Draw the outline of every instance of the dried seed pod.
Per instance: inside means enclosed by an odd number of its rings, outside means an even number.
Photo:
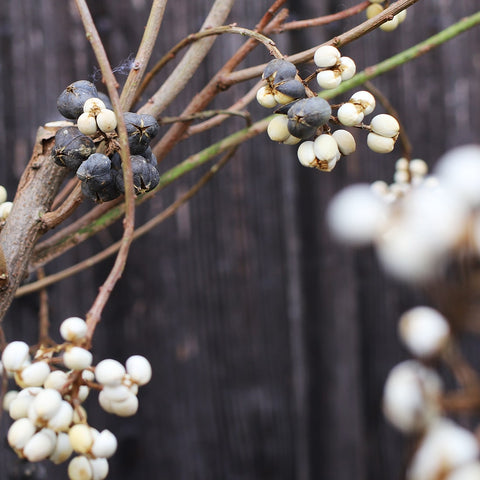
[[[52,157],[56,164],[67,168],[75,172],[81,164],[83,162],[97,150],[92,139],[80,132],[78,128],[74,126],[70,126],[58,130],[55,136],[55,146],[52,150]]]
[[[133,155],[131,158],[131,162],[133,177],[134,190],[137,195],[144,193],[151,190],[157,186],[159,181],[159,173],[156,167],[149,163],[143,156],[137,155]],[[125,188],[123,176],[119,173],[115,177],[117,189],[124,194]]]
[[[60,95],[57,100],[57,108],[63,116],[69,119],[77,119],[83,112],[83,108],[86,101],[90,98],[98,96],[98,92],[94,84],[85,80],[79,80],[69,85]]]
[[[319,127],[327,123],[331,115],[331,107],[327,101],[319,97],[312,97],[314,98],[303,99],[296,102],[292,105],[288,111],[288,118],[313,127]]]
[[[276,84],[283,81],[290,79],[294,79],[297,73],[297,69],[294,64],[283,59],[274,59],[269,62],[265,68],[263,73],[262,78],[266,80],[271,84]]]
[[[144,153],[148,147],[152,138],[154,138],[158,132],[159,128],[158,123],[153,116],[146,114],[138,114],[130,112],[126,112],[124,115],[124,119],[128,136],[130,151],[131,155],[140,155]]]
[[[116,175],[112,174],[112,181],[104,185],[100,188],[93,188],[86,183],[82,182],[81,189],[84,196],[92,200],[97,203],[101,203],[113,200],[121,195],[122,192],[118,190],[115,179],[116,179]]]
[[[89,187],[94,189],[98,188],[99,189],[112,181],[111,164],[111,160],[106,155],[99,153],[95,153],[88,158],[77,170],[77,177],[83,182],[89,185]]]

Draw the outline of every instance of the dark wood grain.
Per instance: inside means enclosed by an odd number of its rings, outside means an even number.
[[[119,438],[119,453],[110,460],[111,479],[168,478],[179,480],[307,480],[320,478],[342,480],[400,479],[406,443],[383,419],[380,406],[384,379],[390,368],[404,356],[395,335],[397,317],[421,297],[383,276],[372,250],[353,251],[336,245],[325,228],[324,215],[329,198],[343,186],[358,181],[391,180],[399,150],[385,157],[367,151],[364,136],[358,134],[359,151],[327,175],[299,166],[294,148],[271,143],[264,135],[242,146],[228,166],[187,206],[134,246],[124,274],[107,307],[94,342],[94,359],[113,358],[123,361],[134,352],[146,355],[153,362],[154,381],[140,390],[141,409],[134,418],[117,419],[100,412],[94,395],[87,401],[93,426],[112,429]],[[30,156],[37,126],[57,118],[55,97],[70,81],[95,76],[96,66],[71,1],[8,1],[0,11],[0,180],[12,195],[19,177]],[[480,42],[478,28],[375,82],[399,112],[414,145],[414,154],[432,165],[446,148],[478,140],[480,93],[478,51],[475,58],[472,47]],[[375,32],[344,49],[363,68],[412,45],[476,9],[474,0],[422,0],[413,7],[406,21],[395,33]],[[145,24],[149,1],[89,1],[112,63],[119,67],[134,53]],[[85,314],[111,265],[111,260],[49,289],[53,337],[58,339],[58,324],[68,316]],[[169,3],[154,60],[184,36],[200,27],[210,2],[177,0]],[[222,37],[183,97],[169,107],[168,114],[179,114],[189,99],[232,54],[242,40],[236,37]],[[8,339],[24,338],[35,343],[38,303],[35,295],[17,300],[5,320]],[[289,34],[277,41],[286,54],[313,46],[354,25],[355,18],[327,26]],[[121,237],[118,224],[47,266],[47,272],[77,262]],[[180,144],[165,161],[162,171],[241,124],[238,119],[216,131]],[[138,224],[163,208],[195,182],[196,173],[165,190],[158,198],[138,210]],[[354,2],[298,0],[289,5],[295,18],[331,13]],[[236,4],[230,21],[252,28],[269,2],[245,0]],[[43,466],[38,468],[38,478],[65,479],[65,467]],[[0,451],[1,472],[14,468],[15,457],[5,448]],[[242,89],[235,87],[217,100],[214,105],[226,108]],[[247,65],[268,60],[267,53],[257,48]],[[253,105],[252,116],[259,120],[265,111]]]

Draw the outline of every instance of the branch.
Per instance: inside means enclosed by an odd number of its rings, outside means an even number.
[[[13,208],[5,225],[0,234],[0,246],[4,253],[9,281],[7,288],[0,292],[0,319],[4,316],[13,298],[15,292],[25,276],[33,248],[41,232],[42,225],[41,218],[49,209],[58,190],[66,174],[66,169],[58,166],[51,160],[50,154],[53,147],[56,128],[47,128],[41,127],[38,131],[32,156],[21,178],[13,203]]]
[[[285,31],[302,29],[316,26],[320,26],[332,23],[335,21],[341,20],[357,14],[367,9],[371,3],[370,0],[366,0],[359,3],[359,4],[334,14],[322,16],[312,19],[293,21],[281,25],[275,29],[272,33],[281,33]]]
[[[163,18],[167,0],[154,0],[151,9],[149,18],[138,50],[135,59],[134,68],[130,71],[120,97],[120,104],[123,110],[128,111],[132,106],[134,102],[134,98],[146,69],[149,60],[153,50]]]
[[[191,46],[177,66],[160,88],[139,111],[139,113],[147,113],[156,117],[168,106],[185,86],[192,77],[213,45],[216,37],[211,37],[202,39]],[[202,26],[202,30],[212,28],[223,24],[234,4],[234,0],[216,0]]]
[[[86,316],[86,321],[88,326],[87,337],[87,344],[89,344],[96,326],[100,320],[103,309],[116,283],[121,276],[126,262],[134,228],[135,198],[133,183],[133,177],[129,153],[128,138],[119,97],[116,89],[117,83],[111,68],[109,61],[85,0],[75,0],[88,38],[91,44],[103,75],[118,123],[117,129],[125,188],[125,207],[124,230],[122,238],[122,244],[115,261],[113,268],[102,286],[92,306]]]

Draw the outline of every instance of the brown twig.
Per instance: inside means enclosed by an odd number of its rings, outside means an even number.
[[[190,115],[186,116],[172,117],[161,117],[158,122],[162,125],[170,124],[180,122],[190,122],[195,120],[208,119],[213,117],[222,115],[228,117],[233,116],[237,116],[245,119],[248,126],[251,124],[251,117],[249,112],[231,109],[219,109],[215,110],[206,110]]]
[[[207,183],[211,180],[216,173],[231,159],[238,147],[234,147],[216,163],[209,170],[197,183],[165,209],[143,225],[134,230],[133,239],[135,240],[146,234],[165,220],[170,217],[184,204],[189,200]],[[116,253],[122,245],[120,241],[111,245],[101,252],[86,259],[79,263],[61,271],[21,287],[16,291],[16,297],[20,297],[45,288],[64,279],[68,278],[106,259]]]
[[[80,182],[77,182],[73,190],[63,203],[55,210],[44,214],[41,219],[42,223],[42,229],[45,231],[53,228],[60,224],[70,216],[83,201],[83,196],[81,190],[81,186]]]
[[[102,73],[103,79],[106,84],[108,91],[118,123],[117,129],[125,188],[125,208],[124,229],[120,247],[114,265],[104,283],[100,288],[99,292],[86,316],[86,321],[88,326],[87,335],[87,345],[90,344],[95,329],[100,320],[103,309],[115,285],[121,276],[126,262],[130,245],[133,238],[135,209],[135,198],[133,186],[133,177],[129,153],[128,139],[117,89],[117,83],[104,48],[85,0],[75,0],[82,20],[87,37],[91,44]]]
[[[340,35],[322,44],[290,56],[285,57],[287,60],[295,64],[305,63],[312,60],[315,52],[320,45],[333,45],[339,48],[348,44],[377,28],[382,24],[389,20],[395,15],[416,3],[418,0],[399,0],[393,3],[381,13]],[[222,79],[225,88],[232,85],[254,78],[261,76],[266,64],[262,64],[227,74]]]
[[[153,0],[153,2],[150,13],[139,48],[136,55],[134,65],[128,76],[120,97],[120,104],[123,110],[128,111],[134,103],[134,98],[144,74],[159,32],[163,17],[167,0]]]
[[[353,16],[367,9],[371,3],[369,0],[365,0],[357,5],[331,15],[327,15],[311,19],[292,21],[279,26],[271,33],[279,33],[290,30],[295,30],[324,25]]]
[[[171,103],[187,84],[199,67],[201,63],[213,45],[216,36],[203,38],[192,44],[174,70],[167,79],[152,97],[148,101],[146,105],[139,110],[140,113],[148,113],[156,117]],[[215,0],[213,5],[202,26],[201,30],[205,30],[214,28],[224,23],[234,4],[234,0]]]
[[[41,288],[39,292],[39,328],[38,341],[39,345],[47,345],[49,342],[49,308],[48,293],[46,288]],[[40,268],[37,272],[38,280],[42,280],[46,277],[44,269]]]
[[[62,203],[63,203],[70,194],[78,182],[79,181],[77,177],[74,177],[67,181],[65,185],[62,189],[56,196],[52,204],[52,211],[56,210],[60,205]]]

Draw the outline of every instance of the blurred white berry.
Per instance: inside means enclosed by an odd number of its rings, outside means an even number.
[[[60,333],[63,339],[70,342],[78,342],[84,339],[87,333],[87,326],[86,322],[82,318],[76,317],[69,317],[62,322],[60,326]]]
[[[350,102],[347,102],[340,106],[337,113],[338,121],[342,124],[346,126],[352,126],[360,124],[363,120],[364,116],[363,108]]]
[[[340,59],[341,55],[339,50],[335,47],[328,45],[324,46],[320,46],[315,52],[314,57],[314,63],[320,68],[325,68],[335,66]]]
[[[38,419],[47,420],[53,417],[59,410],[61,406],[62,402],[62,398],[60,394],[57,390],[51,389],[42,389],[35,397],[33,400],[31,409],[34,410],[35,414]]]
[[[382,12],[384,10],[382,6],[378,4],[372,4],[366,9],[366,13],[367,19],[370,19],[376,16]]]
[[[477,460],[479,452],[479,447],[478,442],[474,434],[450,420],[443,418],[439,418],[428,430],[419,447],[416,451],[407,472],[407,480],[435,480],[438,478],[446,478],[448,473],[460,467],[471,463]]]
[[[480,461],[472,461],[474,462],[467,463],[459,467],[454,469],[449,475],[445,477],[445,480],[476,480],[480,479]]]
[[[87,350],[81,347],[73,346],[74,347],[67,348],[63,356],[63,360],[66,367],[72,370],[82,370],[89,367],[92,362],[92,354]]]
[[[342,129],[339,129],[333,132],[332,136],[335,140],[337,142],[338,148],[341,154],[346,156],[352,154],[356,149],[356,143],[354,138],[352,134],[346,130]]]
[[[73,452],[68,435],[63,432],[58,433],[54,450],[49,458],[54,464],[59,464],[64,462],[70,457]]]
[[[87,457],[82,455],[73,457],[68,466],[68,475],[70,480],[92,480],[93,478],[92,467],[90,461]]]
[[[21,341],[15,341],[8,344],[5,348],[2,354],[2,364],[5,370],[9,372],[14,372],[19,370],[29,363],[30,359],[29,352],[29,347],[25,342]]]
[[[409,169],[412,176],[423,177],[427,175],[428,171],[428,166],[426,162],[424,160],[420,159],[412,159],[409,164]]]
[[[257,100],[260,105],[266,108],[274,108],[277,104],[277,103],[273,94],[270,88],[266,86],[261,86],[257,92],[256,97]]]
[[[367,136],[367,145],[371,150],[375,152],[384,154],[393,151],[395,144],[395,139],[393,138],[387,137],[371,132]]]
[[[327,134],[320,134],[314,141],[313,147],[316,158],[320,161],[327,161],[325,162],[335,161],[335,162],[339,159],[340,155],[337,142],[331,135]]]
[[[36,428],[32,422],[27,418],[21,418],[13,422],[8,431],[7,440],[10,446],[15,449],[19,450],[23,449],[25,445],[32,437],[35,434]]]
[[[104,385],[114,386],[120,384],[126,372],[125,367],[119,362],[113,359],[105,359],[98,363],[95,369],[95,377],[98,382]]]
[[[103,458],[96,458],[89,460],[92,470],[92,480],[102,480],[106,478],[108,474],[109,468],[107,459]]]
[[[7,192],[6,188],[2,185],[0,185],[0,204],[1,204],[7,201]]]
[[[96,116],[101,110],[106,109],[105,103],[100,99],[95,97],[91,97],[93,98],[90,98],[85,101],[83,109],[84,113],[87,113],[93,115],[91,116]]]
[[[68,433],[70,442],[74,451],[78,453],[82,453],[84,454],[90,451],[94,441],[94,432],[92,428],[86,424],[80,423],[74,425],[69,429]]]
[[[144,356],[138,355],[133,355],[128,358],[126,362],[126,370],[130,376],[131,380],[139,385],[144,385],[148,383],[151,379],[152,375],[152,370],[150,362]]]
[[[368,114],[372,113],[375,108],[376,104],[375,98],[370,92],[366,91],[358,91],[352,95],[349,101],[351,103],[361,106],[363,110],[364,115],[368,115]]]
[[[390,372],[385,383],[383,397],[383,408],[386,418],[397,428],[406,433],[422,431],[439,415],[440,408],[439,401],[443,388],[441,379],[435,371],[414,360],[409,360],[396,365]]]
[[[5,394],[3,398],[2,406],[3,410],[8,411],[12,401],[18,396],[18,392],[14,390],[10,390],[5,393]]]
[[[397,16],[394,16],[392,19],[387,21],[381,25],[380,24],[380,28],[381,30],[389,32],[394,30],[398,27],[399,23]]]
[[[45,380],[43,385],[45,389],[50,389],[61,390],[65,387],[69,380],[68,374],[61,370],[54,370],[49,373]]]
[[[345,56],[340,58],[338,68],[340,72],[341,76],[341,80],[344,81],[348,80],[354,76],[356,72],[356,65],[353,59]]]
[[[403,184],[408,183],[410,179],[410,175],[408,171],[400,170],[399,170],[395,172],[394,177],[394,182],[396,183]]]
[[[423,358],[428,358],[436,355],[445,347],[450,335],[450,329],[447,319],[436,310],[432,308],[424,306],[418,306],[404,313],[400,318],[398,329],[399,329],[400,338],[413,355]]]
[[[32,363],[23,369],[20,370],[15,373],[15,378],[16,382],[19,386],[23,388],[28,387],[38,387],[42,386],[45,380],[48,376],[50,372],[50,368],[49,364],[45,361],[38,361]]]
[[[46,459],[54,452],[56,444],[56,434],[52,430],[44,428],[32,436],[27,442],[23,450],[23,454],[28,461],[33,462],[37,462]]]
[[[480,205],[480,145],[467,145],[452,149],[441,157],[435,168],[435,175],[443,186],[448,190],[468,203],[469,206],[475,207]]]
[[[73,421],[73,408],[69,402],[62,400],[60,405],[58,409],[52,417],[48,421],[47,427],[57,432],[66,432],[69,428]]]
[[[125,400],[118,402],[112,402],[111,406],[112,408],[112,413],[122,417],[126,417],[134,415],[138,409],[138,400],[137,396],[132,393],[130,393]]]
[[[100,458],[108,458],[112,456],[115,452],[117,448],[117,440],[114,434],[108,430],[103,430],[95,439],[92,447],[91,452],[95,457]]]
[[[292,145],[301,141],[302,140],[291,135],[287,127],[288,119],[286,115],[276,115],[269,123],[267,129],[267,133],[271,140]]]
[[[339,71],[333,70],[323,70],[318,73],[316,77],[317,82],[320,87],[324,89],[332,89],[338,87],[342,81],[342,77]]]
[[[334,196],[327,208],[327,223],[334,236],[341,241],[347,244],[361,246],[371,243],[384,229],[387,218],[388,207],[382,199],[372,191],[369,185],[365,184],[358,184],[347,187]]]
[[[14,203],[5,201],[6,202],[1,203],[0,206],[0,219],[2,220],[6,220],[10,214],[12,210],[13,206],[13,204]]]
[[[381,180],[377,180],[370,185],[371,190],[377,195],[382,198],[386,196],[389,192],[389,188],[388,184],[384,181]]]
[[[399,24],[403,22],[406,19],[407,15],[407,9],[405,9],[398,13],[395,17],[396,17]]]

